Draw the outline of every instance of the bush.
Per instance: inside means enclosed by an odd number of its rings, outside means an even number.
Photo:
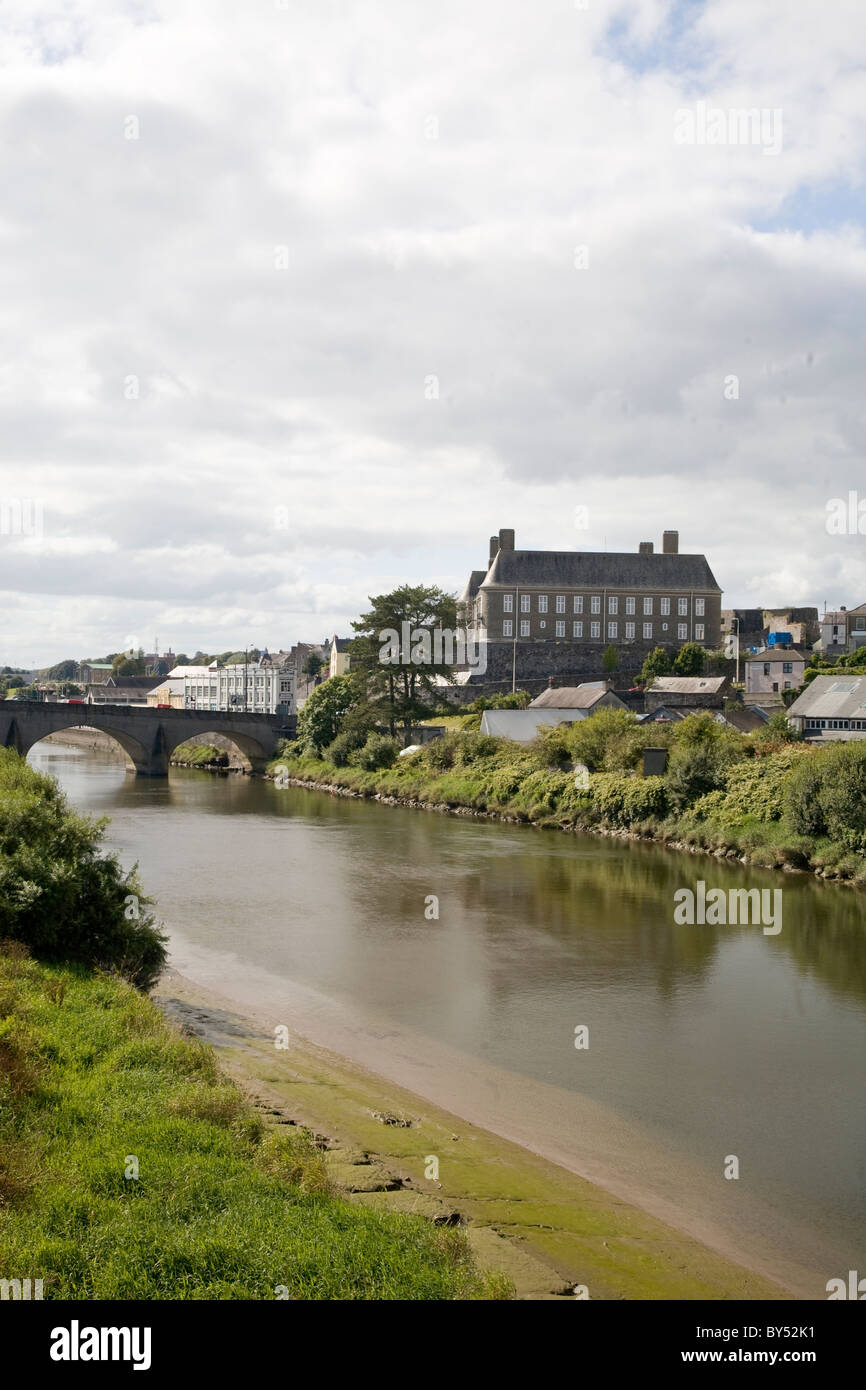
[[[805,758],[791,778],[786,797],[786,807],[793,827],[797,833],[818,837],[825,836],[847,849],[862,853],[866,850],[866,745],[858,742],[837,744]]]
[[[363,747],[352,755],[352,762],[366,771],[374,771],[392,766],[398,757],[400,750],[400,746],[397,740],[386,735],[373,733],[367,739]]]
[[[63,794],[53,779],[35,771],[12,750],[0,750],[0,937],[24,944],[36,957],[56,961],[69,961],[118,972],[143,989],[152,986],[165,964],[165,935],[158,929],[138,881],[136,869],[126,873],[115,856],[100,853],[105,824],[70,811]]]
[[[343,730],[327,748],[322,756],[339,768],[346,765],[351,761],[351,755],[364,746],[366,740],[364,735],[354,730]]]

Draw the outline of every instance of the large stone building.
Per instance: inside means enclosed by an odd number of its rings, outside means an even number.
[[[473,571],[460,601],[469,638],[486,647],[486,671],[471,676],[468,684],[532,688],[550,677],[601,675],[605,649],[615,647],[621,671],[638,672],[647,654],[657,646],[676,651],[688,640],[714,650],[721,644],[721,591],[703,554],[680,554],[677,531],[665,531],[661,553],[647,540],[633,553],[516,550],[514,530],[504,529],[491,539],[487,570]]]

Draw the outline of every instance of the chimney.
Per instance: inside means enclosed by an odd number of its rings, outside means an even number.
[[[555,678],[553,674],[548,677],[548,688],[552,690],[555,686]]]
[[[663,534],[662,546],[663,554],[678,554],[678,531],[674,530],[666,530]]]
[[[652,541],[640,541],[638,551],[639,555],[649,555],[653,554],[654,548]]]
[[[515,531],[512,529],[500,529],[499,534],[499,548],[504,551],[514,551],[515,547]]]
[[[489,556],[488,567],[494,561],[499,549],[499,537],[495,535],[490,537],[489,546]]]

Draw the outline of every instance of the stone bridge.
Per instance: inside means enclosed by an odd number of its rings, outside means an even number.
[[[275,756],[280,737],[294,737],[296,718],[269,714],[160,709],[140,706],[73,704],[0,700],[0,746],[13,747],[24,757],[33,745],[50,734],[78,726],[97,729],[112,737],[123,749],[138,775],[167,776],[170,757],[177,746],[190,740],[206,743],[208,734],[220,734],[230,740],[249,761],[254,771],[260,771]]]

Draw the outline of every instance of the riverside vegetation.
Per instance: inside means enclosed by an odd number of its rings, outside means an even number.
[[[158,976],[165,960],[165,941],[137,879],[102,849],[103,824],[72,812],[54,781],[34,771],[10,749],[0,754],[0,1269],[3,1278],[43,1279],[45,1298],[150,1299],[481,1299],[511,1296],[508,1281],[476,1271],[464,1235],[415,1217],[350,1205],[331,1191],[323,1158],[309,1132],[270,1128],[221,1071],[210,1048],[175,1031],[143,992]]]
[[[530,746],[482,734],[470,727],[475,716],[451,719],[449,732],[414,752],[401,754],[398,741],[372,729],[361,705],[350,703],[344,690],[337,715],[326,722],[317,710],[301,712],[298,740],[285,743],[271,770],[298,781],[381,799],[486,814],[546,827],[637,836],[742,859],[758,866],[798,868],[866,885],[866,743],[847,743],[818,748],[794,739],[782,716],[774,716],[764,730],[748,736],[717,722],[710,713],[695,713],[674,726],[642,725],[626,710],[603,710],[588,719],[542,732]],[[669,754],[665,776],[639,775],[645,746],[666,746]]]

